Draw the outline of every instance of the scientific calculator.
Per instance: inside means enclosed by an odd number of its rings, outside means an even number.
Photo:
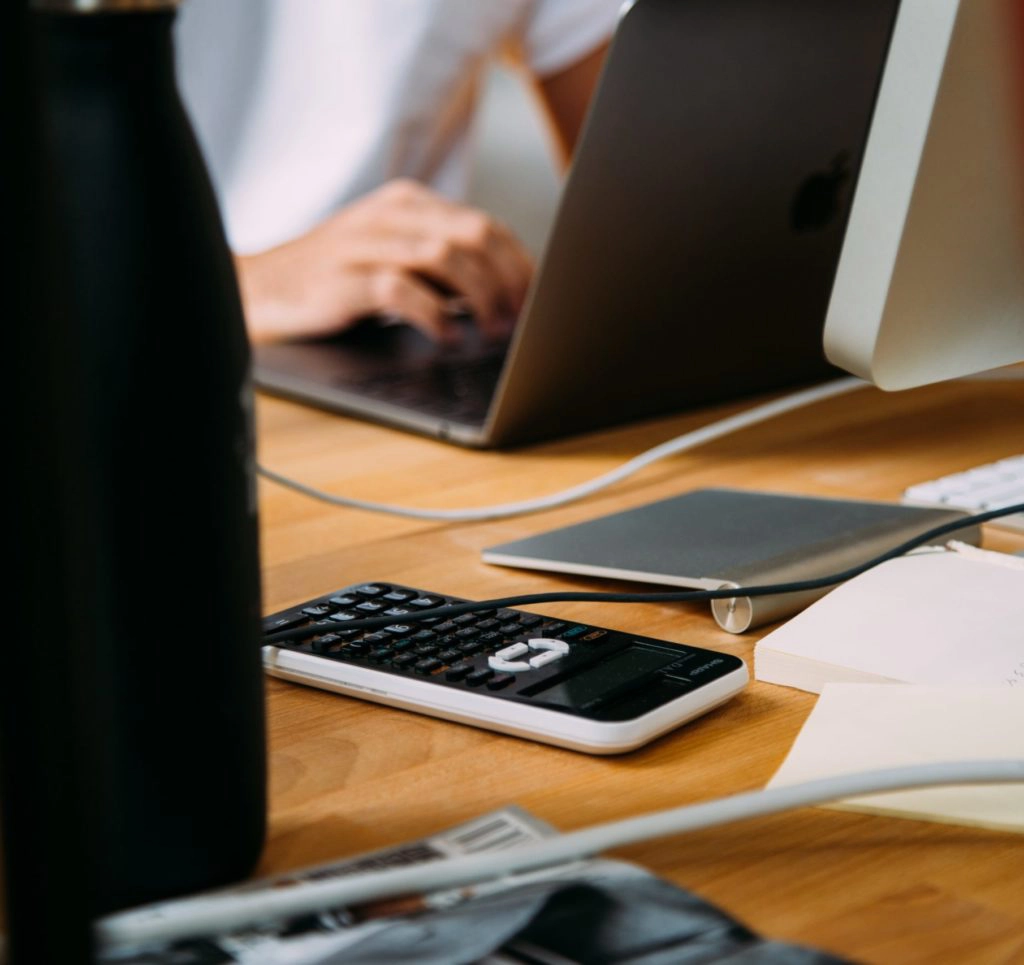
[[[348,587],[264,618],[265,634],[317,623],[332,624],[312,638],[263,647],[265,670],[276,677],[429,715],[590,753],[611,754],[631,750],[718,706],[742,690],[749,678],[744,662],[734,656],[514,609],[486,609],[450,618],[436,617],[412,621],[412,614],[467,600],[377,581]],[[393,617],[394,622],[374,631],[345,629],[352,620],[376,616]]]

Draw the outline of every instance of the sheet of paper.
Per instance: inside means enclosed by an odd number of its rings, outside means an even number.
[[[968,558],[958,553],[939,551],[906,556],[884,563],[832,591],[826,597],[760,641],[758,651],[763,648],[864,673],[915,684],[1024,687],[1024,570]]]
[[[786,758],[768,786],[783,786],[814,779],[872,769],[954,761],[998,759],[1024,759],[1024,688],[944,688],[897,684],[828,684]],[[951,823],[1024,833],[1024,784],[947,787],[894,792],[850,799],[832,806],[878,814]]]

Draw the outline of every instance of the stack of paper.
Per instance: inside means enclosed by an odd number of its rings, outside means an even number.
[[[893,559],[842,585],[758,643],[755,650],[755,677],[759,680],[819,693],[827,682],[896,682],[941,685],[1019,686],[1024,692],[1024,564],[1014,557],[966,547],[963,552],[936,550]]]
[[[768,786],[774,787],[867,770],[955,761],[1012,759],[1024,760],[1024,681],[1019,688],[946,688],[853,684],[828,684],[783,764]],[[878,814],[967,825],[1024,833],[1024,784],[954,786],[884,793],[851,799],[829,806]]]

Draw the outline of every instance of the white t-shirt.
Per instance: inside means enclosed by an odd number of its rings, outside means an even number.
[[[260,251],[305,233],[339,207],[396,176],[415,177],[454,198],[463,197],[468,178],[467,143],[482,67],[491,56],[514,50],[538,77],[554,74],[584,57],[612,34],[621,0],[190,0],[181,7],[177,31],[179,82],[219,195],[231,246],[240,253]]]

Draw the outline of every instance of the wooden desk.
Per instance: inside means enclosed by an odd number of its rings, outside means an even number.
[[[271,829],[262,871],[283,870],[417,837],[513,801],[564,830],[762,786],[771,777],[813,705],[809,694],[757,683],[723,708],[637,752],[616,758],[596,758],[270,680]],[[471,524],[441,525],[336,509],[261,482],[266,612],[354,582],[382,579],[475,598],[566,588],[609,588],[608,583],[487,566],[479,557],[487,546],[708,485],[726,485],[829,496],[895,500],[906,485],[1019,452],[1024,448],[1024,382],[963,382],[889,396],[870,388],[814,406],[658,464],[601,495],[562,509],[511,520]],[[1024,962],[1024,839],[1009,834],[816,809],[806,810],[624,849],[621,855],[715,902],[767,936],[810,944],[867,962]],[[283,473],[340,493],[417,505],[469,506],[536,496],[590,478],[652,445],[741,408],[726,406],[509,453],[473,452],[266,398],[259,402],[260,458]],[[717,629],[705,605],[562,605],[543,607],[543,611],[737,654],[749,660],[759,632],[736,638]],[[1008,550],[1024,547],[1024,539],[988,528],[985,545]]]

